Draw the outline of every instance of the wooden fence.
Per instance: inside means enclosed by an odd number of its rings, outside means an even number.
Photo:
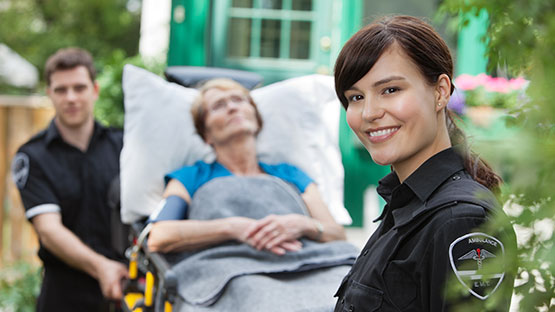
[[[36,235],[30,223],[25,219],[24,211],[19,194],[11,175],[11,162],[18,148],[34,134],[47,126],[54,114],[54,110],[48,98],[41,96],[0,96],[0,198],[2,202],[2,209],[0,209],[0,268],[5,264],[20,260],[39,264],[36,254],[38,243]]]

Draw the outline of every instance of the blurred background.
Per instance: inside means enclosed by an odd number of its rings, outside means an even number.
[[[521,251],[536,261],[528,266],[519,262],[522,281],[521,293],[534,292],[530,307],[553,307],[553,264],[553,205],[551,201],[554,165],[553,92],[550,86],[554,77],[552,60],[555,36],[555,3],[551,0],[498,0],[484,1],[428,0],[394,1],[360,0],[148,0],[0,0],[0,200],[0,311],[7,305],[26,307],[17,300],[33,300],[37,285],[36,237],[25,219],[19,196],[9,174],[11,160],[17,148],[50,121],[54,113],[44,93],[43,65],[47,57],[61,47],[78,46],[89,50],[95,59],[101,91],[95,110],[96,117],[107,125],[122,127],[124,118],[121,79],[123,64],[135,64],[161,75],[166,67],[179,65],[220,67],[246,70],[262,74],[265,84],[307,74],[333,74],[335,59],[345,41],[362,26],[385,14],[406,14],[425,18],[436,28],[447,42],[455,59],[457,92],[449,106],[457,112],[475,150],[485,157],[507,182],[503,200],[507,209],[522,207],[520,213],[514,213],[512,222],[530,231],[528,240],[520,243]],[[345,204],[353,219],[348,238],[360,246],[375,228],[371,221],[380,213],[383,203],[375,193],[376,182],[391,170],[374,164],[367,152],[347,127],[342,109],[339,130],[339,141],[345,169]]]

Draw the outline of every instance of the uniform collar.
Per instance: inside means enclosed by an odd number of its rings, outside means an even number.
[[[54,121],[54,119],[52,119],[47,129],[46,130],[46,134],[45,138],[47,146],[55,140],[59,139],[59,140],[63,141],[63,139]],[[95,120],[94,123],[93,135],[89,144],[93,142],[98,137],[102,135],[106,132],[107,128],[103,126]]]
[[[46,134],[45,138],[46,142],[46,145],[48,145],[54,140],[60,138],[58,139],[62,139],[60,134],[55,124],[54,119],[52,119],[47,129],[46,130]]]
[[[453,148],[449,148],[440,152],[433,156],[425,162],[405,180],[404,184],[406,184],[422,202],[426,202],[430,196],[441,184],[455,173],[464,169],[463,161],[461,157],[457,154]]]
[[[434,192],[448,179],[454,174],[464,169],[463,160],[452,147],[440,152],[433,156],[425,162],[401,184],[395,172],[390,173],[380,181],[377,190],[379,194],[386,201],[387,205],[380,216],[374,221],[378,221],[384,218],[389,210],[393,210],[396,219],[403,216],[411,216],[412,212],[400,209],[404,211],[395,211],[397,208],[408,208],[409,205],[414,208],[412,204],[417,204],[418,207],[424,206],[427,201]],[[394,221],[397,225],[398,220]]]
[[[400,181],[399,181],[398,177],[394,171],[393,171],[387,175],[378,182],[377,193],[389,204],[391,201],[391,196],[395,188],[400,185]]]

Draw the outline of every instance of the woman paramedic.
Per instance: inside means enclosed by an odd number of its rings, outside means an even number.
[[[339,55],[335,67],[335,82],[336,92],[346,111],[347,122],[377,164],[391,166],[392,172],[381,180],[377,190],[387,203],[380,217],[381,223],[369,240],[336,293],[338,300],[334,311],[446,311],[461,303],[466,304],[470,301],[489,307],[487,302],[496,296],[494,309],[507,311],[510,303],[513,279],[501,265],[486,273],[480,270],[490,262],[506,258],[505,251],[506,245],[515,243],[513,230],[492,233],[479,231],[478,227],[494,213],[500,213],[494,194],[502,181],[483,160],[467,149],[464,134],[458,129],[446,107],[453,90],[453,63],[448,47],[431,26],[419,19],[408,16],[394,16],[381,19],[361,29],[346,43]],[[447,280],[457,280],[463,297],[457,299],[446,296]]]

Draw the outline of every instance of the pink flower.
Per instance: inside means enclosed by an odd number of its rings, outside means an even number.
[[[468,74],[462,74],[457,77],[456,77],[454,81],[456,88],[463,90],[472,90],[480,86],[480,81],[475,77]]]
[[[479,73],[475,78],[478,82],[480,86],[485,86],[491,77],[488,75],[484,73]]]
[[[511,87],[509,81],[506,79],[502,77],[494,77],[496,78],[489,77],[486,82],[484,86],[486,90],[490,92],[507,93],[511,91]]]
[[[510,88],[513,90],[518,90],[524,88],[528,83],[529,82],[525,79],[521,77],[516,77],[518,78],[514,78],[509,81]]]
[[[492,77],[483,73],[474,76],[467,74],[462,74],[455,78],[454,81],[456,87],[461,90],[472,90],[476,89],[480,87],[484,87],[487,92],[508,93],[514,90],[518,90],[526,87],[528,82],[525,78],[519,77],[508,80],[502,77]]]

